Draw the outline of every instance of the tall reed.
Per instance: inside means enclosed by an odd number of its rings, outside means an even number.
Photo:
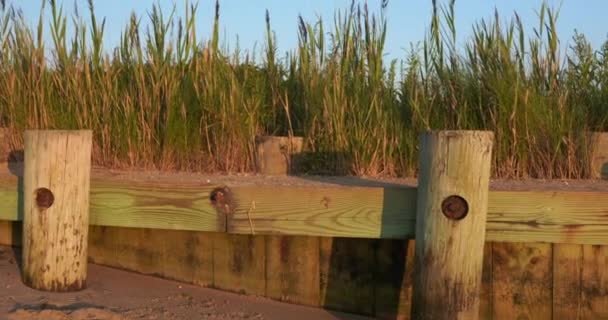
[[[433,15],[423,41],[400,60],[387,61],[384,56],[387,28],[385,13],[391,6],[383,0],[379,15],[371,14],[366,4],[353,4],[335,12],[332,24],[298,18],[298,45],[283,56],[279,56],[270,11],[259,21],[266,24],[266,41],[261,51],[230,48],[219,42],[220,8],[216,1],[211,35],[205,41],[196,33],[198,4],[187,3],[185,12],[164,12],[154,4],[147,14],[148,24],[142,24],[143,18],[133,13],[121,32],[119,45],[110,48],[103,43],[106,20],[97,18],[93,1],[89,0],[85,11],[77,7],[70,16],[56,1],[43,1],[35,30],[31,30],[17,6],[0,2],[0,126],[9,127],[17,144],[24,128],[93,128],[95,137],[94,162],[103,166],[190,170],[210,172],[244,172],[253,170],[254,136],[259,134],[302,135],[306,140],[306,156],[301,169],[309,173],[393,176],[413,175],[416,171],[418,133],[428,129],[487,129],[496,132],[493,172],[496,177],[579,178],[588,176],[588,132],[608,130],[608,41],[596,51],[582,34],[574,33],[569,50],[561,52],[557,29],[558,12],[544,4],[540,7],[538,24],[530,35],[524,32],[522,19],[516,14],[506,21],[497,11],[493,19],[476,23],[464,46],[457,44],[454,1],[443,4],[432,3]],[[45,25],[42,14],[51,11],[50,23]],[[73,34],[67,34],[68,19],[75,26]],[[44,44],[45,34],[50,34],[50,48]],[[80,12],[86,12],[90,22],[85,24]]]

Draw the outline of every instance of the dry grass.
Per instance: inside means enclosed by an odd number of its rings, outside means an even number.
[[[434,3],[435,13],[423,43],[400,61],[383,60],[386,29],[385,18],[369,14],[366,6],[354,5],[336,13],[332,30],[326,30],[323,20],[309,22],[299,19],[299,46],[284,57],[278,57],[269,13],[266,17],[267,40],[258,60],[249,52],[219,46],[219,4],[209,41],[200,41],[195,31],[197,5],[188,5],[184,16],[163,13],[154,5],[149,12],[150,28],[142,31],[140,17],[132,16],[121,35],[119,47],[103,48],[104,21],[97,20],[92,0],[89,4],[90,25],[84,24],[77,11],[70,17],[77,26],[75,34],[66,35],[67,14],[52,1],[44,3],[40,13],[50,10],[53,18],[49,27],[39,21],[36,30],[30,30],[16,7],[3,7],[0,13],[0,126],[10,127],[16,145],[24,128],[93,129],[95,134],[94,163],[106,166],[233,172],[251,171],[253,164],[254,138],[256,134],[303,135],[306,141],[307,161],[303,170],[316,173],[398,176],[411,175],[416,171],[418,132],[428,129],[492,129],[497,137],[494,158],[495,177],[579,178],[589,175],[587,132],[608,129],[608,42],[595,53],[583,35],[575,34],[572,49],[560,53],[556,27],[558,13],[542,4],[538,26],[531,36],[525,34],[517,14],[505,24],[497,13],[493,20],[478,22],[465,48],[456,47],[453,2],[441,7]],[[53,48],[44,47],[42,34],[52,34]],[[51,59],[44,59],[50,48]]]

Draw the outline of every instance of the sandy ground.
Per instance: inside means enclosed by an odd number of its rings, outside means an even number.
[[[328,319],[372,319],[365,317],[356,316],[320,309],[282,303],[259,297],[244,296],[133,273],[91,264],[89,266],[87,288],[81,291],[69,293],[51,293],[34,290],[23,285],[14,251],[11,247],[0,246],[0,319],[13,320],[44,319],[49,320],[58,320],[71,319],[75,320],[94,319],[102,320],[143,319],[257,319],[321,320]]]
[[[91,177],[94,184],[96,180],[127,181],[134,183],[142,182],[147,183],[193,185],[262,186],[285,187],[293,188],[298,187],[370,187],[374,188],[401,187],[417,187],[417,178],[388,178],[344,176],[316,176],[312,175],[278,176],[258,175],[253,173],[233,174],[209,174],[193,172],[180,172],[132,169],[128,170],[112,169],[97,167],[93,167]],[[578,192],[591,191],[608,192],[608,180],[589,179],[493,179],[490,182],[490,190],[499,191],[571,191]],[[3,162],[0,157],[0,179],[15,179],[23,174],[23,164],[19,162]]]

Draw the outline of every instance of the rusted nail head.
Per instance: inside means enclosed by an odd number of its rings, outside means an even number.
[[[47,188],[39,188],[35,190],[36,196],[36,202],[37,206],[41,209],[47,209],[53,205],[54,201],[54,196],[52,192],[52,191]]]
[[[232,196],[230,190],[226,187],[218,187],[211,191],[210,196],[210,200],[212,205],[218,210],[226,214],[232,210],[231,206],[232,204]]]
[[[467,201],[462,197],[455,195],[451,195],[444,199],[441,206],[442,211],[445,216],[450,219],[455,220],[460,220],[464,218],[468,214],[469,208]]]

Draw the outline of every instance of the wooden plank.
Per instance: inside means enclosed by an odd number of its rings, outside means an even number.
[[[484,245],[483,264],[482,275],[482,284],[480,294],[480,300],[479,319],[492,319],[493,311],[493,242],[486,242]]]
[[[22,178],[18,178],[12,175],[0,175],[0,220],[13,221],[21,221],[23,216],[22,203],[22,193],[19,191],[22,190]]]
[[[22,242],[22,226],[21,222],[0,220],[0,245],[11,246],[21,246]]]
[[[320,274],[321,306],[330,309],[366,315],[374,315],[374,278],[375,268],[374,247],[377,240],[346,238],[321,238],[320,247]]]
[[[225,231],[225,219],[219,216],[210,201],[210,193],[218,186],[203,184],[164,184],[160,182],[148,182],[114,183],[108,180],[95,179],[90,183],[94,186],[91,190],[91,224],[96,225],[147,228],[204,231]]]
[[[213,235],[209,233],[185,231],[161,230],[134,228],[124,228],[101,226],[92,226],[90,230],[89,247],[89,258],[94,263],[132,271],[195,284],[202,286],[211,286],[213,279],[212,248],[211,240]]]
[[[388,186],[379,187],[315,186],[265,185],[230,186],[236,200],[228,232],[240,234],[306,235],[332,237],[391,238],[401,239],[414,237],[416,197],[416,188]],[[94,170],[91,183],[91,225],[97,225],[197,231],[217,231],[222,232],[226,230],[225,217],[218,214],[209,199],[211,191],[220,184],[190,181],[169,182],[163,179],[130,179],[126,177],[116,177]],[[491,191],[489,197],[486,241],[507,242],[530,241],[579,244],[608,244],[608,197],[605,192],[593,191],[568,192],[564,191]],[[0,220],[20,221],[18,178],[3,172],[0,176]]]
[[[258,295],[262,296],[266,293],[265,246],[265,236],[235,235],[215,233],[213,240],[213,268],[214,279],[213,284],[216,288],[245,294]]]
[[[160,273],[165,278],[191,283],[201,286],[207,287],[213,285],[213,247],[212,242],[213,236],[211,233],[203,232],[168,230],[163,230],[163,234],[156,236],[163,240],[163,268]]]
[[[366,238],[399,238],[409,235],[413,235],[415,214],[416,192],[415,188],[322,187],[291,187],[256,187],[255,190],[235,187],[235,197],[238,207],[229,221],[228,231],[232,233],[281,234],[321,236],[355,237]]]
[[[511,243],[493,243],[493,319],[499,320],[524,319],[533,319],[537,320],[552,319],[552,267],[551,244]]]
[[[583,305],[581,286],[582,282],[583,260],[583,251],[581,245],[563,244],[553,244],[553,257],[554,261],[553,266],[553,319],[581,319],[582,303]]]
[[[313,306],[317,306],[319,302],[319,238],[315,237],[297,236],[266,236],[266,296],[270,298],[282,301]]]
[[[606,193],[598,192],[536,192],[514,191],[495,191],[490,193],[489,200],[487,231],[486,241],[507,242],[516,242],[520,241],[583,244],[608,243],[608,197]]]
[[[583,248],[582,296],[583,306],[582,315],[582,319],[608,319],[608,246],[586,245]]]
[[[414,251],[415,244],[413,240],[403,240],[381,239],[376,251],[376,262],[374,282],[375,296],[375,317],[379,319],[398,319],[403,320],[410,319],[412,290],[413,289]]]

